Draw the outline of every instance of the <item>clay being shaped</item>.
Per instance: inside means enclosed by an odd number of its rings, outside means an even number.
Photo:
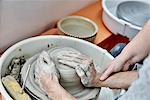
[[[35,70],[35,74],[34,72],[35,78],[35,82],[39,85],[42,90],[43,90],[41,86],[41,84],[39,78],[40,72],[43,72],[49,74],[47,75],[51,75],[53,72],[58,78],[59,76],[57,69],[55,68],[55,64],[53,62],[50,58],[50,57],[46,51],[43,51],[39,56],[36,62],[35,67],[36,65]]]
[[[21,72],[22,84],[25,80],[25,76],[29,65],[31,65],[30,69],[29,74],[26,81],[25,88],[28,94],[30,94],[31,97],[35,99],[33,100],[50,100],[50,98],[48,98],[47,93],[44,91],[43,91],[42,87],[41,89],[39,85],[36,81],[35,83],[35,67],[37,66],[35,66],[37,62],[36,62],[39,57],[40,54],[37,54],[33,56],[27,60],[22,69]]]
[[[91,64],[92,59],[84,55],[75,49],[68,47],[59,47],[61,48],[56,48],[52,50],[49,51],[52,51],[48,53],[50,53],[50,56],[54,61],[58,70],[59,70],[60,74],[60,80],[59,80],[61,85],[71,94],[78,99],[85,100],[96,98],[96,96],[99,92],[100,89],[94,88],[88,88],[84,87],[79,76],[77,74],[75,68],[78,66],[84,66],[86,67],[90,62]]]
[[[93,62],[91,58],[86,56],[82,53],[75,49],[70,47],[55,47],[48,50],[49,51],[44,51],[44,58],[46,57],[50,60],[50,64],[49,65],[53,66],[54,69],[51,70],[52,74],[53,72],[57,74],[58,74],[59,82],[64,89],[66,90],[73,96],[78,100],[99,100],[98,97],[99,93],[100,95],[100,88],[91,88],[93,87],[88,88],[87,86],[89,86],[92,84],[90,83],[93,76],[90,76],[89,72],[90,72],[92,67],[89,66],[96,66],[92,64],[94,63]],[[37,70],[36,67],[44,68],[41,66],[37,65],[38,59],[40,59],[40,55],[43,55],[42,53],[37,54],[28,59],[26,63],[24,65],[21,72],[22,77],[21,75],[23,81],[24,81],[24,77],[27,70],[27,66],[31,65],[31,68],[29,73],[29,77],[27,78],[26,87],[28,93],[38,100],[50,100],[50,97],[47,96],[45,92],[46,91],[41,91],[41,86],[37,85],[37,82],[35,82],[35,71]],[[41,63],[43,63],[47,66],[48,65],[43,62]],[[59,73],[57,73],[56,69],[57,69]],[[84,80],[86,84],[84,84],[83,86]],[[85,73],[82,74],[83,70]],[[38,74],[37,77],[39,77]],[[87,74],[88,76],[88,77],[86,76]],[[77,72],[80,71],[82,72]],[[60,74],[60,79],[59,77]],[[48,56],[47,54],[48,52]]]
[[[97,77],[99,73],[98,74],[95,68],[95,65],[94,65],[93,61],[86,66],[88,68],[85,68],[85,66],[78,66],[76,67],[76,71],[78,75],[81,79],[82,84],[87,87],[91,87],[95,86]]]
[[[75,72],[76,71],[78,75],[81,79],[82,84],[87,87],[91,87],[95,84],[93,83],[96,76],[97,72],[95,68],[95,66],[93,62],[92,58],[89,57],[80,53],[72,52],[70,51],[58,56],[58,62],[65,65],[75,68]]]

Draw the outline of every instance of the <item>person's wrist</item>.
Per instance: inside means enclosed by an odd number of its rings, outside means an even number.
[[[102,81],[98,78],[100,78],[102,74],[98,73],[97,73],[95,77],[93,78],[92,83],[91,83],[93,87],[106,87],[106,85],[105,81]]]
[[[122,64],[126,62],[128,59],[128,55],[123,54],[119,54],[115,59],[117,62]]]
[[[123,50],[118,56],[118,60],[119,58],[121,62],[124,62],[128,60],[137,54],[134,52],[129,51],[125,50]]]
[[[62,100],[63,98],[63,92],[64,92],[62,87],[60,85],[56,85],[57,83],[55,84],[56,86],[57,88],[56,89],[54,88],[50,90],[47,90],[48,97],[49,95],[51,99],[58,100]]]

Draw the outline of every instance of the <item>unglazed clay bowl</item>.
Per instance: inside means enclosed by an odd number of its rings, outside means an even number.
[[[78,38],[90,41],[93,41],[94,40],[96,35],[98,31],[98,27],[97,27],[96,23],[89,19],[81,16],[70,16],[66,17],[60,20],[57,25],[58,25],[59,32],[62,34],[67,35],[69,36]]]

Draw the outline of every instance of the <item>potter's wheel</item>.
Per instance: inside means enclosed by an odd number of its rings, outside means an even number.
[[[79,100],[86,100],[95,98],[98,94],[100,90],[101,89],[93,88],[86,88],[81,84],[80,79],[75,72],[76,71],[72,68],[66,67],[68,66],[63,65],[63,68],[61,65],[56,67],[59,67],[59,71],[61,76],[60,81],[61,85],[71,94]],[[33,56],[29,59],[27,61],[24,65],[21,72],[21,76],[23,81],[24,81],[26,72],[27,70],[27,66],[31,65],[31,70],[30,68],[28,79],[27,77],[26,86],[25,84],[28,93],[36,98],[36,99],[49,100],[49,99],[45,92],[38,86],[34,80],[35,80],[34,77],[34,70],[36,66],[35,67],[36,61],[37,57],[38,59],[39,54],[37,54]],[[49,53],[50,57],[53,57],[54,62],[57,63],[56,60],[57,55],[59,55],[58,51],[61,50],[63,51],[64,49],[79,52],[74,49],[67,47],[63,48],[54,48],[47,51]],[[77,77],[75,78],[73,79],[75,80],[72,80],[73,78],[71,77]],[[66,78],[64,77],[68,77],[68,79]],[[76,86],[78,87],[75,87]]]

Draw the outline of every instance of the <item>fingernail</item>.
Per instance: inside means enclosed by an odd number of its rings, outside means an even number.
[[[104,76],[101,76],[100,79],[102,82],[104,80]]]

